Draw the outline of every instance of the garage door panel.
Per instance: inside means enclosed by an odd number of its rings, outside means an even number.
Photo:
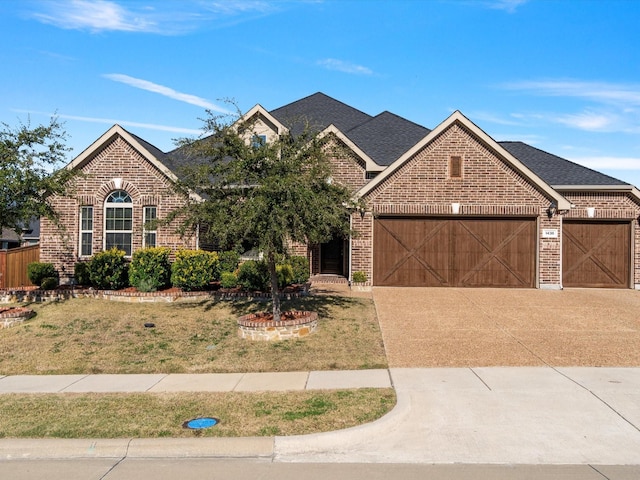
[[[415,286],[436,286],[449,283],[448,260],[448,242],[442,240],[449,236],[449,226],[428,221],[395,218],[377,220],[374,232],[376,244],[375,251],[385,252],[384,255],[374,255],[374,281],[376,285],[390,286],[394,285]]]
[[[535,275],[535,219],[457,219],[391,218],[376,220],[374,246],[374,284],[389,286],[478,286],[533,287]]]
[[[630,265],[630,222],[566,221],[563,225],[563,284],[567,287],[594,287],[625,288],[629,287]]]

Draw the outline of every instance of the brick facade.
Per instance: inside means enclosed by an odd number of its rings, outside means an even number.
[[[124,190],[131,196],[133,203],[133,223],[132,246],[133,251],[143,247],[143,207],[148,206],[156,206],[159,219],[165,218],[168,213],[180,205],[180,199],[172,190],[169,179],[122,137],[116,136],[95,155],[80,167],[82,175],[77,181],[71,197],[53,197],[49,199],[60,216],[60,223],[64,228],[59,228],[44,217],[41,223],[41,262],[52,262],[61,274],[61,281],[68,283],[73,277],[74,264],[82,259],[79,254],[80,206],[93,206],[93,254],[104,249],[104,207],[106,198],[115,190]],[[175,233],[177,224],[158,227],[156,245],[172,248],[197,248],[197,238],[194,234],[186,239]]]
[[[574,207],[562,217],[572,219],[617,220],[629,220],[632,231],[632,282],[636,289],[640,289],[640,202],[626,192],[587,192],[565,191],[562,194],[571,202]],[[589,217],[591,207],[593,216]]]
[[[373,217],[379,215],[431,216],[453,216],[452,203],[460,204],[459,216],[506,217],[524,216],[538,218],[539,247],[538,256],[538,282],[541,287],[559,288],[561,281],[561,247],[560,238],[542,238],[542,229],[561,229],[560,220],[556,215],[549,220],[546,212],[551,200],[535,187],[531,182],[489,149],[460,124],[455,123],[368,194],[366,198],[370,212],[362,219],[358,213],[353,215],[354,229],[358,231],[358,236],[352,240],[352,271],[364,271],[369,279],[373,279]],[[462,175],[458,178],[451,178],[449,170],[451,156],[462,156]]]

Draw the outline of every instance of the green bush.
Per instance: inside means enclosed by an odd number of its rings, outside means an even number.
[[[365,283],[367,280],[367,276],[365,272],[361,271],[355,271],[357,272],[353,272],[352,278],[353,282],[358,283]]]
[[[173,286],[181,288],[185,291],[206,289],[215,278],[218,265],[218,255],[214,252],[208,252],[201,250],[179,250],[176,254],[176,259],[171,268],[171,282]]]
[[[90,263],[90,276],[91,284],[98,289],[117,290],[128,286],[127,264],[124,251],[114,248],[109,250],[96,253]]]
[[[128,274],[129,278],[129,283],[140,291],[145,292],[155,291],[169,285],[171,278],[171,265],[169,259],[170,249],[161,247],[155,247],[138,250],[133,254]]]
[[[74,267],[74,278],[77,285],[87,286],[91,285],[90,272],[90,262],[77,262]]]
[[[32,284],[39,286],[41,286],[44,279],[47,278],[57,277],[58,276],[54,266],[52,263],[35,262],[27,264],[27,273],[28,277]]]
[[[217,279],[221,280],[222,272],[235,272],[238,268],[239,263],[240,259],[240,255],[235,251],[222,251],[224,252],[219,252],[218,257],[219,262],[218,266],[218,270],[219,274]]]
[[[231,272],[223,271],[221,274],[221,287],[229,289],[234,288],[238,285],[238,277],[235,273]]]
[[[41,289],[46,290],[52,290],[58,287],[59,285],[59,280],[57,276],[55,277],[47,277],[43,279],[41,285]]]
[[[270,278],[267,263],[263,261],[248,260],[240,265],[238,275],[238,282],[245,290],[262,291],[270,291]]]
[[[276,271],[278,278],[278,284],[279,288],[283,288],[288,285],[292,283],[294,276],[293,269],[291,265],[287,263],[284,264],[276,265]]]
[[[298,284],[302,284],[306,283],[309,279],[310,275],[310,266],[309,261],[306,257],[302,256],[293,256],[289,258],[288,262],[291,266],[293,271],[293,277],[290,283]]]

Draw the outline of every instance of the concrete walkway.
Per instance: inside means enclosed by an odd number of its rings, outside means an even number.
[[[221,457],[259,458],[276,462],[344,463],[469,464],[627,465],[634,476],[640,473],[640,368],[573,368],[528,367],[518,368],[489,367],[475,368],[392,369],[349,372],[307,372],[225,375],[168,375],[8,376],[0,379],[0,393],[19,392],[106,392],[229,391],[288,390],[395,386],[399,402],[390,414],[373,423],[337,432],[291,437],[162,439],[66,440],[0,439],[0,459],[75,458],[148,458]]]
[[[291,372],[257,373],[189,374],[135,374],[113,375],[107,374],[91,375],[54,375],[50,376],[22,375],[0,377],[0,394],[13,393],[124,393],[149,392],[153,393],[170,392],[236,392],[283,391],[353,388],[391,388],[391,381],[388,370],[376,370]]]

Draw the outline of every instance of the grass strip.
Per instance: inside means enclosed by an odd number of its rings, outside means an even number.
[[[276,393],[270,392],[253,393],[71,394],[12,394],[0,395],[0,437],[7,438],[148,438],[169,437],[173,438],[197,436],[220,437],[295,435],[337,430],[370,422],[379,418],[391,410],[397,401],[393,389],[352,389],[342,390]],[[183,429],[183,422],[199,417],[214,417],[220,420],[216,426],[201,430]]]

